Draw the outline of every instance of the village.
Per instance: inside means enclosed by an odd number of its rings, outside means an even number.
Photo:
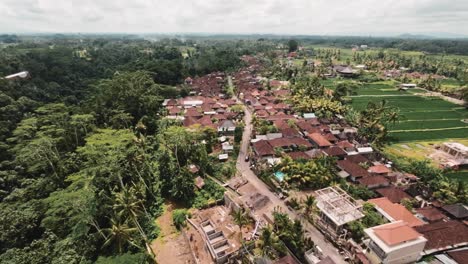
[[[359,128],[351,125],[341,114],[323,115],[312,111],[298,110],[293,101],[290,81],[265,77],[261,75],[266,70],[259,56],[242,56],[246,66],[230,74],[218,72],[199,77],[187,78],[185,82],[191,94],[183,98],[165,100],[166,118],[179,121],[185,128],[206,127],[214,129],[218,135],[218,145],[211,154],[220,162],[235,164],[237,172],[231,177],[216,180],[225,190],[223,199],[209,207],[193,211],[183,232],[192,256],[190,263],[269,263],[282,264],[305,263],[415,263],[430,256],[431,261],[422,263],[463,263],[468,253],[468,207],[462,203],[447,204],[433,196],[433,191],[428,188],[417,175],[398,169],[391,159],[359,135]],[[448,167],[462,167],[468,164],[468,148],[459,142],[444,142],[434,150]],[[325,78],[351,78],[364,70],[365,66],[336,65],[328,69]],[[283,228],[297,225],[300,233],[289,237],[281,234]],[[292,66],[296,52],[284,55],[284,67]],[[381,72],[384,78],[392,78],[408,69]],[[394,90],[416,89],[416,83],[403,83]],[[204,176],[200,175],[196,180],[196,188],[203,188]],[[274,240],[283,246],[264,245],[275,242],[269,240]]]

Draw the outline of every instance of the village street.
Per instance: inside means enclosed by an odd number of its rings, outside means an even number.
[[[304,220],[295,212],[291,211],[279,197],[273,192],[269,188],[263,181],[261,181],[249,167],[250,162],[245,162],[244,158],[247,153],[252,132],[252,123],[251,125],[252,115],[251,110],[245,107],[245,115],[244,120],[245,124],[243,136],[236,165],[237,169],[242,175],[246,179],[263,195],[269,198],[275,207],[279,207],[284,212],[288,214],[291,219],[301,219],[305,230],[307,230],[307,236],[311,237],[314,242],[323,252],[324,256],[330,256],[337,264],[346,263],[333,244],[327,241],[325,237],[312,225],[308,221]]]

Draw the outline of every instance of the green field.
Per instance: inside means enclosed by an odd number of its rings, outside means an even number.
[[[461,106],[453,104],[436,97],[425,97],[405,92],[401,93],[397,91],[387,90],[390,84],[380,82],[368,85],[360,89],[357,96],[352,96],[352,105],[356,110],[363,110],[370,101],[378,102],[385,98],[388,105],[398,107],[400,110],[401,118],[399,122],[389,127],[391,140],[399,142],[428,140],[457,138],[466,138],[468,134],[468,124],[461,121],[463,119],[468,119],[468,110]]]

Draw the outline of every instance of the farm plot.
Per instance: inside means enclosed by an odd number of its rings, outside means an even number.
[[[364,96],[364,95],[352,97],[352,104],[355,109],[360,110],[364,109],[369,101],[378,102],[385,98],[387,105],[398,107],[402,116],[400,122],[389,126],[390,131],[389,136],[394,140],[400,142],[441,139],[458,138],[466,138],[468,134],[468,124],[461,121],[468,118],[468,110],[439,98],[430,97],[426,97],[410,94],[387,96]],[[371,86],[379,93],[382,91],[377,86]]]

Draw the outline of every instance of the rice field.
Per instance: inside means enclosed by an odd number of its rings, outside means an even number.
[[[463,138],[468,138],[468,123],[461,121],[468,118],[468,110],[461,106],[453,104],[436,97],[425,97],[406,92],[399,92],[395,89],[390,89],[391,84],[386,82],[380,82],[371,84],[359,89],[357,96],[352,96],[352,105],[355,109],[360,110],[364,109],[370,101],[378,102],[385,98],[387,105],[400,108],[401,119],[398,123],[389,126],[391,140],[395,142],[405,142],[427,140],[437,140]]]

